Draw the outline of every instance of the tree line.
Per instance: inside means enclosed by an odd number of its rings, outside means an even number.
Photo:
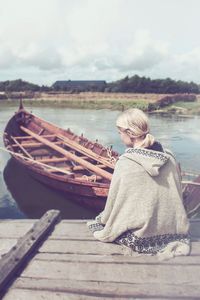
[[[0,92],[22,92],[26,91],[33,92],[47,91],[51,91],[51,88],[47,86],[42,85],[42,86],[25,81],[21,79],[16,79],[18,80],[13,80],[1,81],[0,84]]]
[[[153,79],[153,80],[147,77],[141,77],[137,75],[134,76],[129,78],[128,76],[123,79],[108,84],[107,88],[106,89],[107,92],[120,92],[127,93],[125,92],[136,93],[153,93],[164,94],[187,93],[193,93],[197,94],[200,93],[200,85],[197,84],[193,82],[187,82],[179,80],[177,81],[173,80],[169,78],[163,79]]]
[[[163,79],[152,79],[148,77],[142,77],[135,75],[131,77],[127,76],[122,79],[108,83],[105,82],[105,86],[103,88],[97,84],[93,82],[92,86],[88,85],[79,86],[70,90],[64,87],[61,91],[61,89],[56,89],[55,85],[49,86],[40,86],[20,79],[9,81],[10,80],[0,82],[0,92],[21,92],[25,91],[36,92],[54,92],[58,91],[60,92],[65,91],[73,93],[84,92],[88,91],[97,92],[120,93],[151,93],[166,94],[187,93],[200,94],[200,85],[193,82],[187,82],[179,80],[173,80],[169,78]]]

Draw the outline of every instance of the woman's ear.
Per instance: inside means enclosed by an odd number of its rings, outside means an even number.
[[[127,129],[126,132],[127,133],[129,137],[133,137],[133,132],[132,134],[131,130]]]

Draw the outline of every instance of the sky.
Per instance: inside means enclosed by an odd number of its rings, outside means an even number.
[[[21,79],[38,84],[51,85],[57,80],[105,80],[109,82],[120,79],[128,75],[130,77],[136,74],[152,78],[165,78],[169,77],[176,80],[193,81],[200,84],[200,38],[199,34],[200,20],[200,0],[16,0],[0,0],[0,81]]]

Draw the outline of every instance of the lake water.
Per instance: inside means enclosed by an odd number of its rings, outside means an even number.
[[[7,153],[0,151],[0,219],[11,218],[40,218],[44,212],[49,209],[60,209],[63,218],[70,219],[78,219],[93,218],[97,213],[83,207],[70,200],[71,196],[67,196],[53,190],[38,182],[29,176],[26,171],[18,166],[10,157]],[[114,149],[122,154],[125,148],[121,143],[119,136],[115,127],[115,121],[119,111],[101,110],[85,110],[64,108],[38,107],[31,109],[31,107],[25,107],[29,110],[32,110],[33,113],[63,128],[69,128],[73,131],[78,134],[82,133],[91,140],[97,140],[106,146],[113,145]],[[200,116],[186,117],[181,117],[173,115],[160,115],[150,114],[151,131],[162,144],[173,151],[183,170],[200,173],[200,156],[199,152],[200,148]],[[10,107],[0,106],[0,146],[3,147],[2,135],[7,122],[16,110],[17,112],[17,107]]]

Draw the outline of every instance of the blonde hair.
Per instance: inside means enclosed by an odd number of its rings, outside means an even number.
[[[134,138],[139,138],[143,139],[143,141],[141,145],[142,147],[146,148],[152,145],[155,141],[155,140],[154,136],[150,134],[149,121],[147,116],[142,110],[133,108],[125,111],[119,115],[116,121],[117,128],[118,127],[127,130],[131,131],[131,137]]]

